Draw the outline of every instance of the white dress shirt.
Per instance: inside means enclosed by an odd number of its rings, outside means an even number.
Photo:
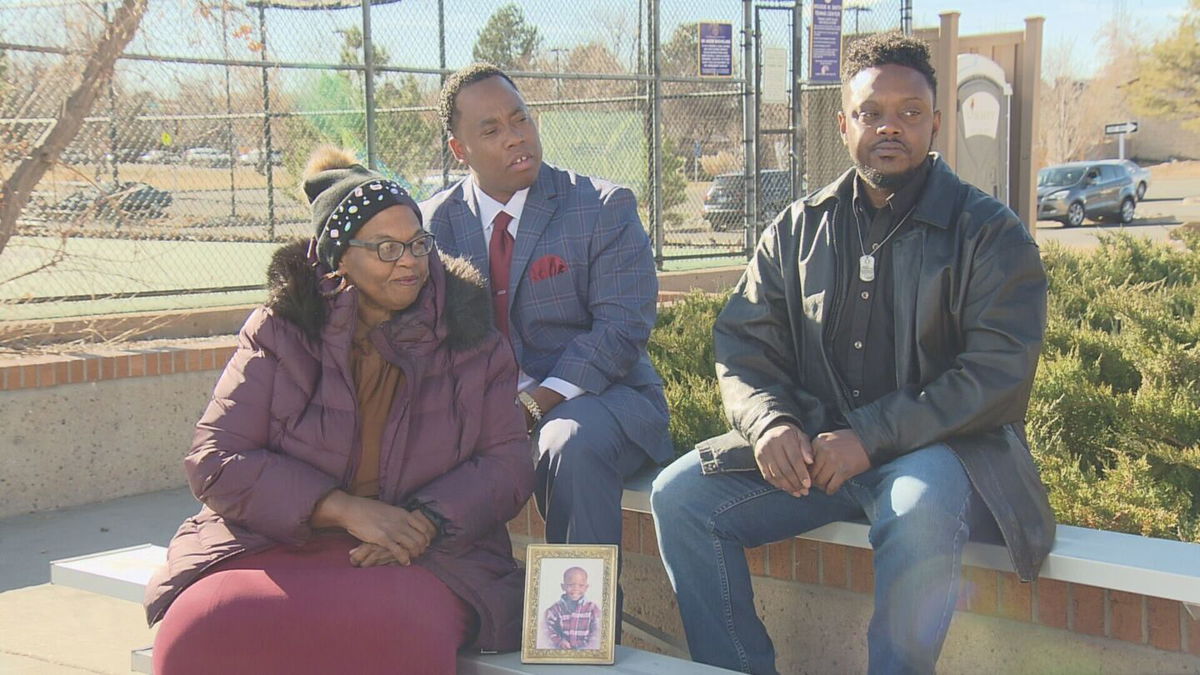
[[[514,193],[506,204],[502,204],[485,193],[476,183],[473,176],[467,182],[470,188],[474,192],[483,228],[484,241],[490,241],[494,227],[493,222],[498,212],[503,211],[512,217],[507,229],[515,242],[529,188],[522,189]],[[540,385],[557,392],[568,400],[586,392],[579,387],[558,377],[548,377]],[[527,391],[539,385],[521,369],[519,373],[518,391]]]

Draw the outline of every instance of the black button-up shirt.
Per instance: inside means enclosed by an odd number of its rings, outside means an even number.
[[[835,368],[848,389],[852,407],[861,407],[897,389],[896,372],[893,279],[891,243],[913,228],[908,217],[923,191],[931,164],[928,159],[914,178],[891,197],[885,205],[877,209],[871,204],[861,179],[855,176],[849,208],[838,208],[837,236],[845,273],[842,289],[846,289],[845,296],[837,299],[831,342]],[[860,276],[860,260],[866,253],[874,256],[874,280],[865,282]]]

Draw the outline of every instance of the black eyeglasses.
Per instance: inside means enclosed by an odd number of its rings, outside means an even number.
[[[368,242],[352,239],[347,241],[348,245],[374,250],[382,262],[394,262],[402,257],[406,250],[410,251],[414,257],[423,257],[429,255],[435,247],[435,239],[434,235],[427,233],[406,242],[391,240],[386,240],[378,242]]]

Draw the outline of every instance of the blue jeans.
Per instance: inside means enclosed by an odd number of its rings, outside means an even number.
[[[792,537],[831,522],[866,518],[870,523],[870,541],[874,549],[875,609],[868,631],[869,673],[933,673],[955,606],[961,577],[961,553],[975,521],[982,530],[996,525],[972,487],[959,459],[948,446],[938,444],[911,452],[849,480],[832,496],[814,489],[807,497],[795,498],[771,486],[755,471],[702,476],[695,449],[662,471],[654,483],[651,500],[662,559],[676,594],[693,660],[749,673],[775,673],[775,649],[756,611],[744,549]]]

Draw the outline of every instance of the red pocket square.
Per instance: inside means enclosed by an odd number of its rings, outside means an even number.
[[[549,278],[568,271],[568,266],[562,258],[556,255],[550,254],[542,257],[531,264],[529,275],[532,281],[536,282]]]

